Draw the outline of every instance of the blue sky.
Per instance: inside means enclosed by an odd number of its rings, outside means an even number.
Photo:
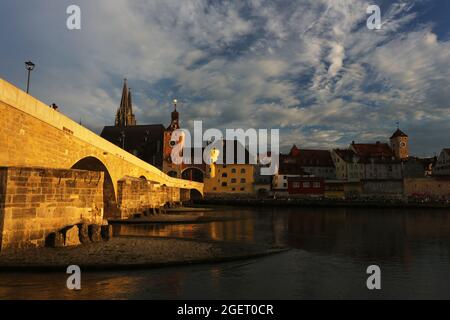
[[[113,124],[115,112],[119,104],[123,78],[128,78],[133,91],[136,116],[139,124],[156,123],[168,124],[171,99],[179,98],[183,127],[191,128],[193,120],[204,120],[204,127],[227,128],[281,128],[281,144],[286,148],[293,144],[307,148],[330,148],[347,146],[351,141],[369,142],[388,140],[398,120],[402,129],[410,135],[412,153],[419,156],[432,155],[450,144],[450,0],[393,1],[325,0],[270,1],[262,0],[228,1],[184,0],[125,1],[113,0],[80,1],[42,0],[38,1],[2,0],[0,4],[0,76],[20,87],[25,87],[26,76],[23,61],[31,59],[38,65],[32,75],[31,93],[48,104],[56,102],[65,114],[98,132],[105,125]],[[71,4],[80,5],[82,13],[82,30],[70,32],[66,27],[66,7]],[[377,31],[366,29],[366,9],[371,4],[381,5],[383,29]]]

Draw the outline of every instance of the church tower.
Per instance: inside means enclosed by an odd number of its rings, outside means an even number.
[[[390,140],[391,147],[393,151],[396,158],[403,161],[403,160],[407,160],[409,156],[408,139],[408,135],[403,132],[398,128],[397,129],[391,137]]]
[[[172,141],[172,134],[174,130],[180,129],[179,114],[177,110],[177,100],[173,100],[174,109],[171,114],[171,120],[170,124],[166,129],[164,133],[163,161],[163,171],[170,176],[180,178],[181,176],[181,165],[177,165],[172,162],[171,154],[173,147],[179,143],[179,141]]]
[[[122,96],[120,106],[117,112],[115,122],[115,126],[136,126],[136,120],[132,108],[132,103],[131,90],[128,89],[127,80],[126,78],[124,81]]]

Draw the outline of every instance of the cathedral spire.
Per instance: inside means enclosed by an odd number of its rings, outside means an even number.
[[[133,113],[132,106],[131,89],[128,89],[127,79],[124,79],[124,82],[122,96],[120,106],[117,112],[115,123],[116,126],[132,126],[136,125],[135,117]]]

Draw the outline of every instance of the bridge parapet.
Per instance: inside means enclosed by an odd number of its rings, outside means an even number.
[[[117,181],[125,176],[144,177],[148,180],[172,187],[197,190],[203,195],[203,184],[196,182],[169,177],[158,169],[122,149],[72,120],[68,117],[45,104],[4,80],[0,78],[0,109],[4,121],[0,121],[0,149],[4,149],[0,156],[0,166],[34,166],[69,169],[76,163],[84,158],[93,157],[102,162],[107,169],[113,183],[114,189],[117,195]],[[2,143],[2,136],[10,140]]]

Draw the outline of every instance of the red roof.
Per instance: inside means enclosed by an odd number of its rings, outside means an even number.
[[[347,162],[351,162],[356,155],[354,151],[347,149],[335,149],[334,152],[341,158],[345,161]]]
[[[286,163],[280,162],[278,173],[280,175],[295,175],[304,176],[309,174],[305,172],[302,167],[297,164],[293,163]]]
[[[358,144],[354,143],[351,145],[353,149],[358,157],[369,157],[374,158],[381,157],[392,158],[394,155],[392,150],[390,146],[386,143],[364,144]]]
[[[334,164],[332,160],[330,151],[326,150],[299,149],[294,145],[288,155],[280,155],[280,163],[294,163],[301,166],[306,167],[334,167]]]

